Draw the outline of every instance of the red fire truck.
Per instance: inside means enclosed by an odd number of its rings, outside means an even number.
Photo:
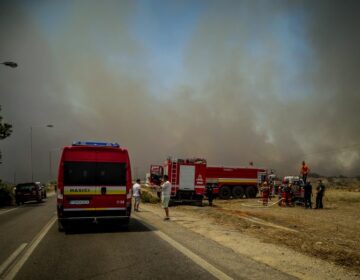
[[[171,198],[172,202],[183,202],[194,201],[201,205],[203,198],[206,180],[205,176],[206,170],[206,161],[202,159],[176,159],[168,158],[163,165],[151,165],[150,170],[150,182],[152,186],[159,186],[163,175],[168,175],[170,181],[172,185]]]
[[[131,212],[131,185],[132,183],[130,162],[127,149],[119,146],[118,144],[101,142],[85,142],[77,141],[72,145],[63,149],[58,175],[57,204],[58,223],[59,231],[62,231],[71,220],[86,220],[95,221],[109,219],[123,220],[126,224],[129,220]]]
[[[159,185],[161,178],[164,174],[168,174],[173,187],[173,198],[176,198],[185,196],[192,197],[188,191],[192,191],[195,196],[200,195],[202,196],[204,192],[204,185],[213,185],[214,195],[223,199],[248,197],[246,198],[255,198],[258,192],[258,186],[268,178],[269,174],[266,169],[251,167],[235,167],[207,166],[206,159],[198,159],[174,160],[168,159],[163,166],[159,165],[151,165],[150,172],[150,183],[153,185]],[[190,189],[185,188],[184,180],[192,181],[193,187]],[[188,167],[179,167],[182,166],[188,166],[189,164],[194,171],[187,171]],[[183,180],[183,176],[187,178]],[[184,175],[181,174],[185,171]]]
[[[210,166],[206,168],[206,184],[210,184],[213,185],[214,192],[215,196],[218,196],[222,199],[229,199],[230,197],[237,198],[241,198],[245,196],[248,198],[253,198],[257,196],[258,190],[258,185],[262,182],[267,179],[267,171],[264,169],[252,167],[222,167]]]

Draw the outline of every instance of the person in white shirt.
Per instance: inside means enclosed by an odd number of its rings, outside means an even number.
[[[161,186],[161,197],[162,207],[165,211],[166,216],[164,219],[164,220],[168,220],[170,219],[169,215],[169,211],[168,207],[170,199],[171,194],[171,190],[172,186],[168,179],[168,175],[164,175],[164,181],[165,181]]]
[[[134,200],[135,201],[134,206],[134,211],[139,212],[139,206],[141,199],[141,190],[140,179],[137,179],[135,184],[134,184],[132,188]]]

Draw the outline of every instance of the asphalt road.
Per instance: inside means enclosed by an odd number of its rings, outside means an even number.
[[[54,198],[49,198],[41,203],[29,202],[19,207],[16,207],[4,209],[0,209],[0,265],[23,243],[29,244],[31,241],[50,219],[51,217],[55,215]]]
[[[0,279],[264,279],[265,275],[267,279],[294,279],[288,275],[234,253],[234,252],[204,238],[172,222],[165,222],[151,213],[144,211],[138,214],[134,214],[128,227],[108,225],[98,225],[86,224],[78,225],[68,232],[62,233],[57,231],[55,208],[55,196],[42,203],[29,203],[11,210],[0,209]]]

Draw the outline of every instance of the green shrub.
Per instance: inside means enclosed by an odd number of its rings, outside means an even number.
[[[141,197],[141,201],[144,203],[151,203],[155,204],[159,202],[161,200],[156,196],[154,196],[151,192],[143,190],[142,189]]]

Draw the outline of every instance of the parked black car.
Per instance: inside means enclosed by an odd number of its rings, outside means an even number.
[[[43,199],[46,198],[46,188],[39,183],[37,182],[29,182],[31,183],[26,183],[18,184],[15,188],[15,196],[16,204],[19,205],[22,203],[29,201],[35,201],[42,202]]]

